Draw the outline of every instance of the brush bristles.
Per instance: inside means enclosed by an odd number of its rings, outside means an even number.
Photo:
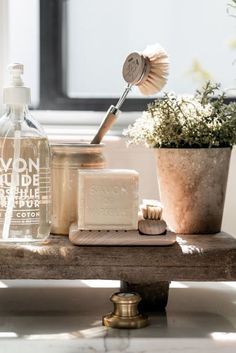
[[[151,95],[159,92],[164,86],[166,84],[169,72],[169,60],[168,55],[164,49],[158,44],[154,45],[148,46],[142,54],[149,62],[150,68],[149,74],[145,77],[143,81],[141,81],[138,87],[142,94],[147,95]]]

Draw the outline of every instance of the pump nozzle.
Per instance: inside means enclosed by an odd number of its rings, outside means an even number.
[[[8,70],[11,76],[12,81],[11,82],[12,86],[23,86],[24,84],[21,75],[25,74],[24,73],[24,65],[20,63],[13,63],[8,66]]]
[[[27,105],[31,102],[30,95],[30,90],[29,88],[24,86],[24,83],[21,76],[23,75],[24,71],[24,65],[20,63],[13,63],[8,66],[8,70],[10,74],[11,78],[10,83],[8,87],[4,88],[3,93],[3,101],[5,104],[12,105],[20,105],[22,106]]]

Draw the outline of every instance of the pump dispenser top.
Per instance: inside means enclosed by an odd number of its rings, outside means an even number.
[[[27,105],[31,103],[31,95],[30,88],[24,86],[24,83],[21,76],[24,74],[24,65],[19,63],[13,63],[8,66],[8,70],[10,74],[11,78],[9,86],[4,88],[3,91],[3,103],[9,105]]]

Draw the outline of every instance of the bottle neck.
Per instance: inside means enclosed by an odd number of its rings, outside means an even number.
[[[23,122],[26,115],[26,113],[28,109],[27,105],[7,105],[7,114],[12,121],[16,123],[19,122],[17,123]]]

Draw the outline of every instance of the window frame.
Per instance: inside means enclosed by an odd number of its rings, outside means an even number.
[[[40,0],[40,101],[38,109],[63,110],[92,111],[106,111],[111,104],[115,105],[119,97],[113,98],[72,98],[67,95],[63,86],[63,82],[66,74],[66,60],[63,56],[63,46],[66,42],[66,34],[62,27],[66,25],[66,2],[69,0]],[[148,103],[149,103],[154,99],[150,98],[127,98],[122,107],[122,111],[130,112],[131,111],[142,111],[146,109]]]
[[[63,46],[66,42],[66,34],[62,27],[66,25],[66,2],[69,0],[40,0],[40,100],[38,110],[55,110],[78,111],[106,111],[110,105],[115,105],[119,97],[113,98],[70,98],[65,92],[65,88],[63,84],[66,73],[66,60],[63,56]],[[153,98],[127,98],[122,107],[123,112],[143,111],[147,108],[147,104],[153,101]],[[225,97],[225,104],[236,100],[236,96]]]

